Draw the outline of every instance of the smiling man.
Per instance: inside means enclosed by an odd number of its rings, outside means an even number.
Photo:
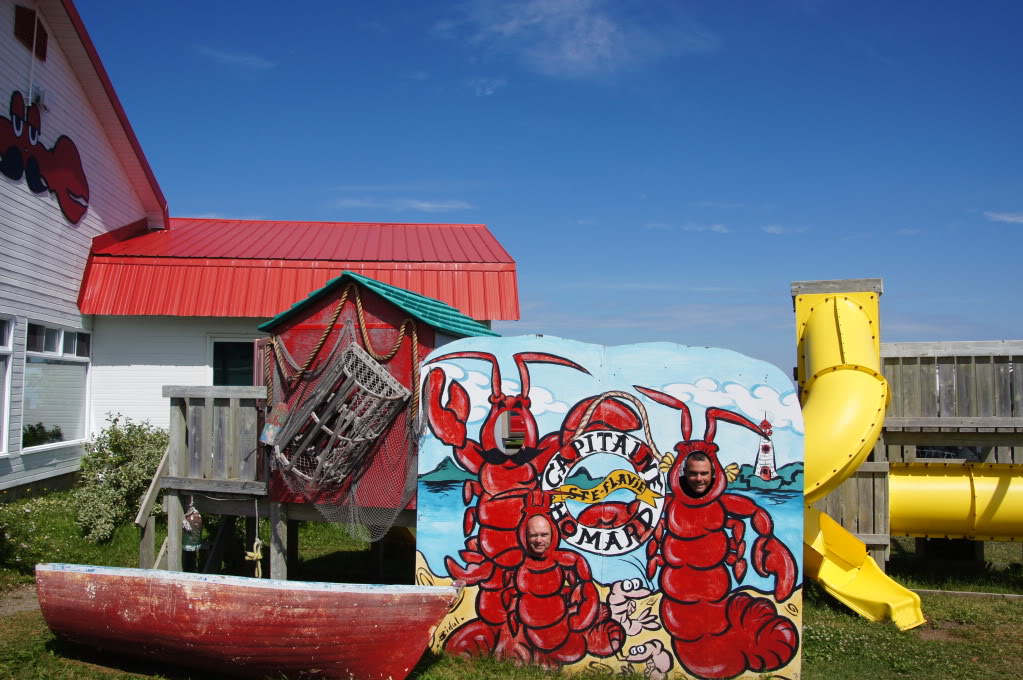
[[[687,491],[690,496],[697,498],[704,496],[710,489],[713,478],[712,464],[706,454],[699,452],[694,452],[687,457],[684,466],[684,473],[683,477]]]

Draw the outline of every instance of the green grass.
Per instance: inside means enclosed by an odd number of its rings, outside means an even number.
[[[138,566],[138,533],[134,525],[120,526],[111,541],[100,545],[90,543],[81,537],[70,505],[70,492],[65,491],[42,496],[0,504],[0,593],[18,584],[32,582],[34,565],[41,562],[68,562],[114,566]]]
[[[1003,678],[1017,675],[1017,660],[1023,653],[1023,606],[1017,601],[926,595],[922,598],[928,624],[904,633],[890,624],[872,623],[854,615],[810,582],[804,590],[803,677],[812,680],[850,680],[864,678]],[[134,567],[137,560],[137,533],[133,525],[120,527],[111,542],[96,546],[81,538],[68,508],[67,492],[0,505],[0,589],[32,581],[32,566],[41,560]],[[51,635],[38,611],[30,611],[0,618],[0,680],[157,678],[180,680],[204,677],[171,668],[121,659],[62,643]],[[340,526],[322,523],[300,524],[300,562],[291,575],[304,580],[406,582],[412,577],[414,548],[400,532],[384,543],[382,556],[363,541],[351,538]],[[1023,592],[1023,575],[1019,566],[1019,544],[1003,544],[990,548],[1003,564],[1015,561],[1017,566],[992,570],[983,565],[931,565],[916,555],[913,541],[898,541],[892,571],[900,581],[912,587],[957,590]],[[488,659],[472,661],[427,653],[412,675],[416,680],[506,679],[511,680],[537,680],[559,675]],[[590,680],[621,680],[623,676],[593,671]],[[232,568],[238,573],[251,573],[252,563],[235,561]],[[268,523],[259,524],[262,541],[269,543]],[[215,531],[217,518],[205,517],[208,532]],[[238,524],[239,543],[244,532]]]

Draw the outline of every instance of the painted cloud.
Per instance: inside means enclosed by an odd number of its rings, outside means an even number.
[[[774,430],[789,428],[798,433],[803,434],[803,420],[796,392],[792,391],[781,394],[772,387],[765,385],[757,385],[750,389],[736,383],[720,383],[710,378],[699,378],[695,384],[677,383],[664,386],[662,390],[686,402],[706,407],[736,407],[752,420],[758,422],[767,416]]]

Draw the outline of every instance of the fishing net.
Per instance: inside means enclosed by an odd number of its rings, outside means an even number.
[[[404,327],[392,351],[383,356],[359,346],[351,323],[344,323],[330,349],[310,370],[308,361],[301,367],[278,336],[267,349],[270,357],[265,364],[270,374],[269,414],[263,440],[271,449],[271,466],[292,492],[314,505],[326,520],[341,524],[352,537],[374,542],[386,534],[415,493],[418,445],[424,430],[416,403],[409,407],[410,390],[389,374],[378,359],[392,360],[404,337]],[[413,327],[412,348],[415,377],[418,381],[417,338]],[[333,322],[310,357],[323,345],[333,327]]]

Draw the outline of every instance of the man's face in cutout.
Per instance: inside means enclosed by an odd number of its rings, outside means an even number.
[[[699,497],[704,495],[709,491],[712,481],[712,466],[709,460],[695,460],[687,459],[684,472],[685,482],[694,497]]]
[[[535,557],[541,557],[550,545],[552,533],[550,523],[543,517],[539,516],[535,516],[528,521],[526,535],[528,550]]]

